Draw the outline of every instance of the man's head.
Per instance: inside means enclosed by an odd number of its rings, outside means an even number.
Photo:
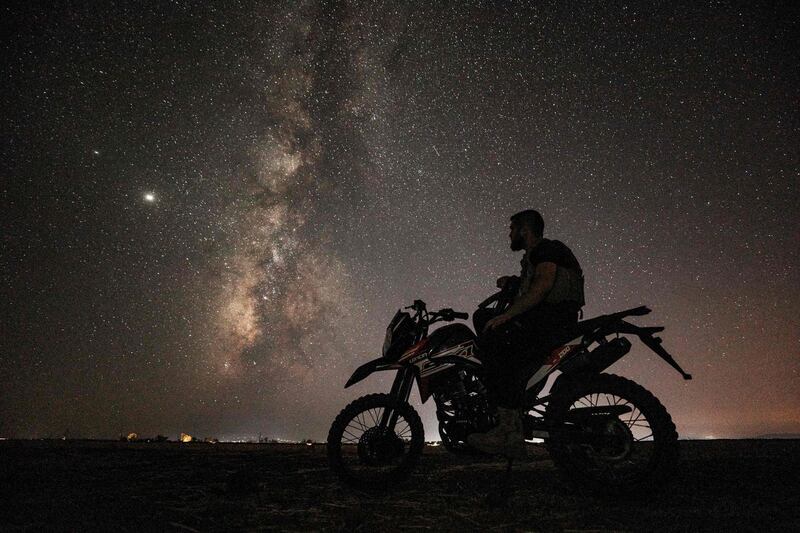
[[[510,246],[513,251],[517,251],[527,249],[532,246],[543,237],[544,222],[542,216],[538,211],[530,209],[515,214],[511,217],[510,232],[509,236],[510,240]]]

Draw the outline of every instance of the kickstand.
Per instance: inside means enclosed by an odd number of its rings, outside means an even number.
[[[504,507],[508,502],[511,492],[511,479],[513,460],[510,456],[507,460],[507,466],[496,491],[490,492],[486,497],[487,504],[491,507]]]

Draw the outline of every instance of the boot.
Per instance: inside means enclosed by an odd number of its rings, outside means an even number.
[[[504,455],[509,458],[521,459],[526,456],[525,446],[522,428],[523,424],[518,411],[514,409],[507,409],[500,407],[498,411],[498,425],[488,432],[469,435],[467,441],[474,448],[487,453]]]

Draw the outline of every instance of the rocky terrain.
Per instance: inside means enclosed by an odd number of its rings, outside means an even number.
[[[487,504],[487,492],[497,491],[503,479],[505,463],[454,456],[437,447],[427,447],[417,471],[410,481],[383,495],[362,494],[340,485],[327,468],[324,445],[134,443],[87,441],[0,441],[0,491],[5,510],[0,515],[0,531],[83,531],[87,530],[124,531],[403,531],[407,530],[462,531],[688,531],[800,531],[800,441],[794,440],[682,441],[682,458],[671,483],[654,492],[624,498],[582,494],[561,480],[543,448],[531,446],[531,460],[514,466],[506,505],[498,507]]]

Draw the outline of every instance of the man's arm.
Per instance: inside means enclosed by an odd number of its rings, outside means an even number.
[[[513,275],[511,276],[503,276],[497,279],[496,286],[501,289],[505,289],[509,283],[519,283],[519,277]]]
[[[554,284],[557,269],[557,265],[552,262],[543,262],[536,265],[534,279],[527,292],[519,296],[504,314],[513,317],[523,313],[538,305],[546,296]]]
[[[485,329],[492,329],[525,312],[531,309],[540,303],[546,296],[554,284],[557,269],[557,265],[552,262],[543,262],[536,265],[533,281],[527,292],[519,296],[509,308],[507,311],[487,322]]]

